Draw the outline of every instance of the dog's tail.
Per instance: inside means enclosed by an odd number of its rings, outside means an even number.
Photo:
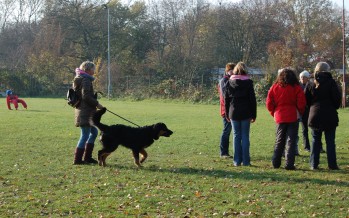
[[[100,123],[102,115],[106,112],[106,108],[102,108],[101,110],[97,110],[97,111],[93,116],[92,121],[92,125],[96,126],[99,130],[103,132],[104,131],[106,130],[108,126],[104,124]]]

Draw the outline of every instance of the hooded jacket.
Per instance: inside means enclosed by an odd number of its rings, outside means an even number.
[[[318,88],[314,83],[313,83],[306,88],[305,92],[307,104],[310,108],[308,122],[308,126],[316,130],[327,130],[332,129],[338,126],[339,120],[337,110],[340,106],[341,102],[341,94],[339,89],[336,83],[329,72],[320,72],[315,74],[316,79],[319,84]]]
[[[257,109],[256,99],[253,85],[253,81],[247,76],[243,75],[232,75],[229,80],[226,90],[225,97],[225,104],[226,112],[229,116],[230,119],[235,120],[256,119]]]

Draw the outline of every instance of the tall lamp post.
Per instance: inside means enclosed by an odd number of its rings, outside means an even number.
[[[344,0],[343,1],[343,8],[342,17],[342,21],[343,41],[342,39],[343,45],[343,77],[342,100],[342,107],[345,108],[346,106],[346,86],[345,82],[346,68],[345,66],[346,62],[345,60],[346,56],[345,39],[345,13]]]
[[[108,80],[107,88],[107,92],[108,100],[110,99],[111,93],[110,95],[111,89],[111,84],[110,67],[110,23],[109,6],[108,8],[107,4],[103,4],[104,7],[107,11],[107,17],[108,39],[108,53],[107,57],[108,61],[108,76],[107,80]]]

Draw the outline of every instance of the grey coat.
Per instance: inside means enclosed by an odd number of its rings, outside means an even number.
[[[75,126],[79,127],[83,127],[90,126],[90,120],[95,112],[96,112],[96,106],[99,104],[94,93],[93,84],[92,86],[93,77],[83,76],[85,75],[79,75],[74,78],[74,80],[73,85],[74,89],[81,91],[81,100],[82,98],[80,105],[76,108],[75,109]]]

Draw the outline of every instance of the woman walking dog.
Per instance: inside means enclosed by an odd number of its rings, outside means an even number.
[[[81,96],[81,100],[79,105],[75,109],[75,125],[81,129],[81,135],[76,147],[74,160],[73,164],[75,165],[93,163],[91,164],[96,164],[99,162],[92,158],[92,154],[94,147],[94,143],[96,138],[98,134],[98,131],[96,127],[90,125],[90,121],[97,108],[102,110],[103,106],[97,101],[96,95],[95,97],[92,81],[93,82],[95,78],[93,77],[95,69],[94,63],[89,61],[84,61],[76,71],[76,76],[73,82],[73,87]]]

